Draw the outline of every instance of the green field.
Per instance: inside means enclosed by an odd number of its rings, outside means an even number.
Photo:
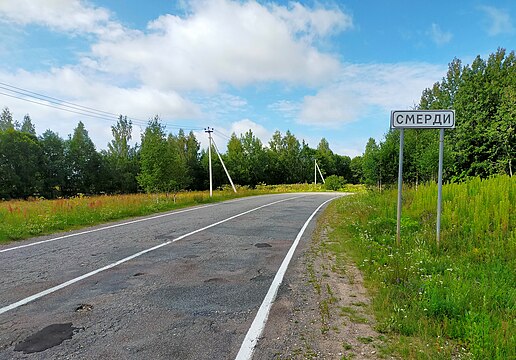
[[[403,359],[445,359],[458,358],[516,360],[516,177],[500,176],[485,180],[475,179],[459,184],[451,184],[443,186],[443,204],[441,245],[437,248],[435,231],[437,190],[436,184],[404,189],[404,197],[400,247],[396,246],[396,191],[373,192],[342,198],[332,203],[328,210],[333,229],[327,246],[341,258],[352,257],[364,274],[373,299],[373,308],[378,321],[377,330],[391,336],[391,350]]]

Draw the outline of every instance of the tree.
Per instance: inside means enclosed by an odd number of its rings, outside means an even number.
[[[36,132],[35,127],[32,123],[30,116],[27,113],[24,117],[24,119],[20,129],[21,131],[22,132],[30,134],[36,136]]]
[[[10,128],[4,131],[0,131],[0,198],[8,199],[15,198],[25,198],[29,196],[39,196],[42,187],[41,171],[41,150],[37,138],[33,135],[21,132],[12,128]]]
[[[126,115],[124,118],[121,114],[118,119],[117,124],[111,127],[113,139],[108,145],[108,153],[113,156],[120,159],[125,159],[129,158],[129,153],[130,147],[129,142],[132,137],[132,124],[131,120],[128,120]]]
[[[168,181],[165,189],[164,190],[168,192],[176,192],[187,188],[190,184],[192,180],[189,175],[186,153],[187,149],[186,144],[186,139],[184,135],[184,132],[180,131],[180,135],[176,136],[169,134],[167,141],[167,157],[170,162],[167,169]]]
[[[279,184],[283,182],[286,177],[286,165],[281,159],[283,150],[283,141],[282,137],[281,132],[277,130],[272,136],[269,142],[269,147],[267,153],[268,158],[267,177],[266,183],[271,184]]]
[[[309,183],[313,182],[314,178],[314,160],[316,156],[316,150],[309,147],[307,143],[303,139],[300,152],[301,172],[301,182]]]
[[[253,134],[252,130],[248,130],[245,134],[240,137],[244,157],[246,184],[254,187],[256,185],[261,182],[264,182],[265,178],[265,174],[267,167],[267,157],[261,141]]]
[[[12,113],[10,112],[9,108],[5,107],[0,115],[0,131],[12,130],[15,129],[17,124],[13,121]]]
[[[286,183],[297,183],[302,181],[301,166],[301,145],[295,136],[288,130],[287,130],[286,134],[283,139],[283,148],[282,155],[280,159],[286,166],[286,175],[285,179]]]
[[[63,190],[66,186],[66,179],[68,178],[65,153],[65,141],[59,137],[59,135],[50,130],[46,130],[39,139],[42,155],[42,170],[43,186],[42,195],[48,198],[55,198],[61,196]]]
[[[363,175],[365,184],[370,186],[375,185],[381,190],[382,179],[381,178],[380,150],[374,138],[369,138],[365,148],[365,151],[363,155],[362,160]]]
[[[268,164],[266,178],[268,183],[275,184],[302,182],[301,151],[301,145],[295,136],[288,130],[283,138],[279,131],[276,131],[273,135],[269,143],[269,148],[267,152],[268,159],[267,166]]]
[[[199,156],[200,144],[191,130],[187,137],[181,128],[177,136],[177,144],[180,156],[186,167],[186,174],[188,178],[188,188],[199,190],[203,189],[203,181],[204,177],[200,161],[200,154]]]
[[[129,143],[132,137],[132,122],[125,117],[120,115],[116,125],[111,127],[113,139],[108,145],[108,149],[105,158],[108,165],[110,182],[109,190],[113,192],[130,193],[136,192],[138,188],[136,177],[138,173],[138,165],[136,148],[131,148]]]
[[[240,140],[234,132],[230,138],[227,145],[227,150],[225,158],[227,168],[231,169],[231,173],[233,181],[238,184],[243,185],[248,184],[247,164],[245,161],[244,149]]]
[[[515,62],[514,51],[507,55],[504,49],[498,49],[496,53],[490,55],[487,61],[478,56],[471,65],[464,68],[462,75],[462,81],[457,92],[454,104],[457,120],[457,127],[454,132],[452,141],[453,147],[455,178],[462,179],[471,176],[478,176],[485,177],[502,172],[508,171],[508,166],[500,167],[501,163],[509,164],[505,158],[507,152],[503,151],[505,141],[504,137],[499,136],[499,129],[511,129],[505,126],[505,120],[511,119],[502,115],[507,107],[504,106],[504,92],[512,90],[504,90],[514,84]],[[505,99],[511,98],[506,93]]]
[[[227,145],[227,152],[225,158],[226,164],[234,182],[243,185],[255,186],[259,183],[264,182],[267,178],[267,174],[270,170],[269,158],[260,140],[253,134],[252,130],[249,130],[238,138],[234,132]]]
[[[66,190],[69,195],[74,195],[79,193],[92,194],[102,191],[101,180],[102,166],[100,156],[97,152],[93,143],[88,134],[83,123],[79,122],[72,135],[66,143],[66,163],[69,168]]]
[[[500,167],[500,172],[507,172],[512,178],[514,170],[514,162],[516,158],[516,86],[510,85],[502,90],[502,97],[500,106],[498,109],[497,123],[494,125],[496,130],[494,135],[498,137],[497,141],[501,146],[500,150],[501,153],[498,160],[498,163]]]
[[[187,187],[189,183],[185,158],[180,155],[180,146],[178,137],[171,134],[167,137],[164,131],[164,127],[160,123],[160,119],[157,115],[150,120],[146,129],[142,137],[142,143],[140,153],[140,172],[137,177],[139,185],[147,192],[176,192]]]
[[[343,177],[346,182],[352,182],[352,175],[350,166],[351,164],[351,158],[347,156],[343,156],[336,154],[334,154],[335,164],[336,170],[336,174]]]
[[[150,120],[141,139],[142,142],[140,152],[140,172],[137,177],[138,184],[148,193],[162,191],[166,189],[168,160],[167,157],[167,144],[164,131],[164,127],[160,124],[159,116],[156,116]]]
[[[322,138],[318,145],[315,153],[315,157],[317,161],[323,175],[326,176],[336,174],[336,170],[334,154],[330,148],[328,141],[324,138]]]
[[[356,184],[358,184],[363,182],[363,171],[362,156],[357,156],[352,159],[351,160],[350,164],[351,176],[351,183]]]

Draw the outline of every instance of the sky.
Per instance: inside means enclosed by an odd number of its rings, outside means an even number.
[[[119,113],[133,121],[133,143],[139,143],[148,120],[158,114],[167,132],[176,133],[181,128],[194,131],[202,146],[208,145],[205,127],[215,128],[214,140],[222,152],[232,132],[239,135],[250,129],[266,146],[275,130],[284,134],[288,130],[315,149],[322,138],[326,138],[335,153],[352,157],[362,154],[370,136],[379,142],[388,130],[391,110],[412,109],[419,101],[422,91],[444,77],[450,62],[456,57],[469,65],[477,55],[486,58],[500,47],[512,51],[516,42],[516,3],[512,0],[482,1],[405,0],[293,1],[167,0],[128,1],[122,0],[0,0],[0,108],[8,107],[18,122],[28,113],[39,136],[48,128],[67,139],[79,122],[83,122],[98,150],[106,149]],[[97,117],[86,116],[94,110]]]

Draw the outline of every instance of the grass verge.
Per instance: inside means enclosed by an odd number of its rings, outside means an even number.
[[[443,202],[441,247],[435,245],[435,221],[437,190],[435,185],[421,186],[417,189],[404,189],[403,212],[400,247],[396,246],[396,191],[374,192],[341,198],[329,205],[339,214],[332,218],[330,238],[338,244],[333,251],[350,255],[362,271],[373,296],[373,306],[378,323],[377,330],[390,335],[392,352],[404,359],[516,359],[516,217],[515,213],[516,195],[516,178],[501,176],[485,180],[475,179],[465,183],[445,185],[443,189]]]
[[[34,199],[30,201],[0,201],[0,244],[12,241],[74,229],[137,216],[142,216],[165,211],[173,210],[195,205],[222,201],[234,198],[256,195],[276,193],[295,192],[306,192],[325,191],[321,185],[307,184],[296,184],[292,185],[260,185],[255,189],[250,189],[246,187],[238,187],[238,193],[234,194],[230,187],[215,191],[211,199],[208,192],[181,192],[175,195],[171,194],[143,194],[104,196],[79,196],[71,198],[54,200]],[[349,191],[361,191],[363,187],[350,185],[344,190]]]

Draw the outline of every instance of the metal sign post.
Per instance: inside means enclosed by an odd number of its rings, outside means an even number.
[[[400,130],[400,139],[399,160],[398,183],[398,188],[397,211],[397,231],[396,242],[398,246],[400,243],[400,237],[401,219],[402,197],[402,183],[403,161],[404,135],[404,130],[402,127]]]
[[[436,238],[437,246],[439,249],[440,242],[440,238],[441,216],[442,192],[442,181],[443,165],[444,143],[444,128],[440,129],[439,152],[439,159],[438,182],[438,200],[437,209]]]
[[[421,129],[440,129],[439,152],[438,189],[436,236],[437,248],[440,244],[440,239],[442,191],[443,158],[444,148],[444,129],[451,129],[455,128],[455,110],[397,110],[391,112],[391,129],[400,129],[399,173],[398,176],[398,192],[397,215],[397,230],[396,241],[398,246],[400,243],[401,218],[402,198],[402,181],[403,161],[404,129],[408,128]]]

